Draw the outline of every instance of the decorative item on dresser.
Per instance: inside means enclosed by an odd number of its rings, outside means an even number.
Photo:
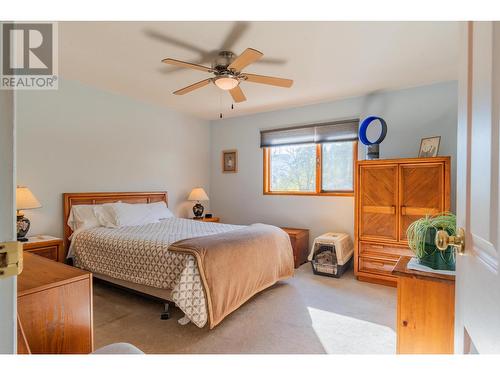
[[[422,217],[448,211],[450,207],[450,157],[372,160],[359,161],[356,166],[355,233],[355,274],[359,280],[381,283],[387,285],[396,286],[397,280],[391,273],[400,256],[409,256],[413,254],[408,246],[406,232],[409,225],[414,221]]]
[[[27,241],[23,243],[23,250],[27,252],[35,254],[55,261],[64,262],[65,258],[65,251],[64,250],[63,239],[47,235],[39,235],[37,236],[27,237]]]
[[[385,138],[387,134],[387,125],[384,119],[380,117],[374,116],[369,116],[363,120],[360,126],[359,133],[359,138],[362,143],[367,146],[367,159],[371,160],[374,159],[379,159],[379,152],[380,144]],[[372,123],[377,120],[380,122],[381,128],[381,132],[377,140],[373,141],[373,142],[368,139],[367,134],[368,126]]]
[[[25,252],[24,257],[24,270],[18,277],[18,313],[19,321],[31,353],[38,354],[86,354],[92,352],[93,348],[92,280],[92,273],[76,268]]]
[[[297,268],[301,265],[307,262],[307,258],[309,253],[309,229],[292,228],[286,227],[281,227],[290,237],[291,244],[293,249],[294,256],[294,260],[295,268]]]
[[[28,218],[24,216],[23,210],[33,209],[42,207],[40,203],[30,190],[30,189],[24,186],[18,186],[16,189],[16,199],[17,221],[17,240],[21,242],[27,242],[26,236],[30,228],[30,222]]]
[[[407,231],[408,243],[416,257],[411,261],[415,261],[417,266],[438,270],[444,270],[455,271],[456,267],[456,251],[454,247],[444,243],[441,247],[437,247],[436,237],[440,237],[438,233],[446,232],[446,236],[456,236],[456,216],[452,213],[445,212],[437,215],[424,217],[410,224]]]
[[[454,275],[426,272],[408,269],[407,265],[411,258],[403,255],[399,260],[392,273],[399,278],[398,282],[397,317],[397,354],[454,354],[454,331],[455,279]]]
[[[435,157],[438,155],[440,142],[441,138],[440,136],[436,136],[434,137],[422,138],[421,141],[419,152],[419,157]]]

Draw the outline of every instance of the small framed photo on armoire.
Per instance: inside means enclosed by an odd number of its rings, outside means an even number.
[[[438,156],[441,136],[436,136],[434,137],[422,138],[420,146],[419,155],[419,157],[423,158],[430,157],[434,157]]]

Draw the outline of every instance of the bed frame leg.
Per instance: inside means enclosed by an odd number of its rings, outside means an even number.
[[[164,303],[164,312],[161,313],[161,317],[160,315],[161,320],[168,320],[170,318],[169,307],[169,303]]]

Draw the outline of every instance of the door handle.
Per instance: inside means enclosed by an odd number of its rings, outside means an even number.
[[[465,231],[463,228],[459,228],[455,236],[450,236],[446,231],[442,230],[437,231],[435,239],[435,245],[439,250],[444,251],[450,246],[454,247],[457,251],[458,254],[463,255],[465,251]]]
[[[21,242],[14,241],[12,242],[6,242],[0,243],[0,279],[6,278],[12,276],[18,275],[22,272],[23,266],[23,246]]]

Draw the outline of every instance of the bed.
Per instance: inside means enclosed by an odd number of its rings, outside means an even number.
[[[212,329],[227,316],[255,294],[280,281],[293,275],[293,255],[288,235],[279,228],[262,224],[243,226],[196,221],[189,219],[172,218],[145,225],[114,228],[96,227],[74,234],[67,223],[72,207],[79,204],[94,205],[117,202],[130,203],[141,203],[168,202],[166,192],[125,192],[121,193],[64,193],[64,237],[66,248],[71,250],[75,266],[92,272],[95,278],[176,304],[190,321],[199,327],[207,325]]]

